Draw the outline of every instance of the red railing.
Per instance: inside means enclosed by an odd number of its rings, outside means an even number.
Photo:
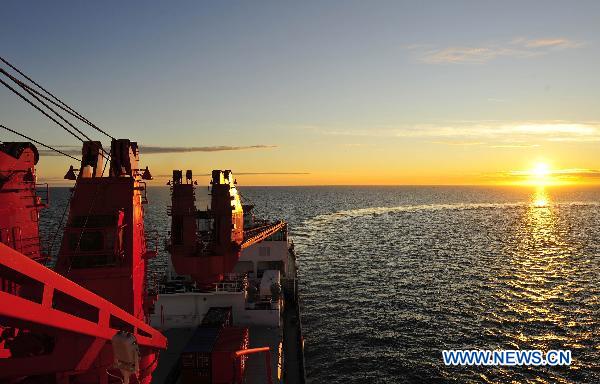
[[[159,349],[166,349],[167,339],[158,331],[139,319],[103,298],[91,292],[61,275],[43,266],[4,244],[0,244],[0,265],[2,271],[10,271],[9,277],[16,275],[24,276],[42,290],[39,300],[19,296],[14,293],[0,291],[0,316],[51,328],[60,329],[109,341],[120,330],[111,326],[112,319],[116,319],[116,323],[125,324],[133,333],[139,345]],[[70,313],[65,309],[53,307],[53,297],[58,290],[61,297],[67,296],[76,302],[80,302],[96,311],[98,320],[80,317],[75,313]],[[7,276],[0,276],[1,280]]]

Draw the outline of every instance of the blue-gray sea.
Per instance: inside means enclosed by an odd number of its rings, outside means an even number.
[[[256,205],[257,214],[264,217],[287,219],[298,256],[307,377],[310,383],[418,383],[422,382],[553,383],[600,383],[600,188],[576,187],[241,187],[242,194]],[[443,349],[568,349],[572,351],[572,365],[560,367],[467,367],[445,366],[442,359]],[[149,187],[146,217],[147,229],[165,235],[169,228],[167,209],[170,190],[166,187]],[[51,207],[42,216],[43,233],[51,244],[65,207],[69,189],[52,188]],[[162,251],[153,262],[151,279],[163,272],[167,255]]]

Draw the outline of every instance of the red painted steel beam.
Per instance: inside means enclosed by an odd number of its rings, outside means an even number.
[[[139,345],[153,348],[166,349],[167,339],[158,331],[139,319],[99,296],[64,277],[30,259],[24,255],[3,244],[0,244],[0,265],[7,267],[43,284],[44,288],[41,304],[4,292],[0,292],[0,315],[18,320],[26,321],[35,324],[95,337],[109,341],[119,329],[110,328],[109,319],[111,315],[118,318],[133,327],[135,336]],[[98,309],[98,322],[90,321],[56,309],[52,308],[52,298],[56,289],[65,294]],[[142,331],[149,336],[141,335],[138,331]]]

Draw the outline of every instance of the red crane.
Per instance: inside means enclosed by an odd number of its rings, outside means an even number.
[[[103,176],[107,164],[100,142],[84,142],[80,169],[70,201],[70,208],[55,272],[34,261],[39,257],[39,245],[34,248],[32,238],[39,238],[37,214],[42,202],[35,196],[35,171],[33,166],[37,161],[37,151],[31,143],[4,143],[0,151],[0,207],[7,207],[0,224],[11,236],[3,237],[0,246],[0,324],[3,339],[0,343],[0,379],[19,383],[25,376],[28,383],[108,383],[120,374],[116,371],[110,372],[113,366],[134,374],[130,379],[135,383],[149,383],[158,359],[158,351],[166,348],[166,338],[147,324],[147,309],[152,303],[146,292],[147,259],[156,254],[147,250],[144,227],[145,179],[150,178],[149,172],[138,169],[139,155],[137,144],[128,140],[112,140],[108,176]],[[129,340],[136,361],[122,360],[116,346]],[[72,168],[65,177],[72,178],[76,175]],[[129,381],[129,373],[123,373],[125,381]],[[12,233],[27,234],[16,238]]]
[[[186,171],[186,179],[184,183],[182,171],[174,169],[171,187],[172,196],[171,217],[171,234],[169,250],[174,269],[179,275],[189,275],[200,287],[208,287],[223,279],[224,274],[231,272],[238,260],[242,249],[267,238],[284,228],[286,224],[280,221],[263,225],[244,231],[244,214],[239,193],[237,190],[235,180],[230,170],[213,170],[211,182],[211,210],[200,211],[195,208],[195,183],[192,179],[192,171]],[[202,218],[209,222],[209,228],[199,228],[198,221]]]

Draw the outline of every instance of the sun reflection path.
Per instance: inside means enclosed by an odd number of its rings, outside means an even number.
[[[545,350],[564,347],[566,342],[565,336],[571,314],[564,312],[562,302],[571,300],[564,285],[573,271],[569,259],[574,250],[562,233],[558,206],[552,204],[550,195],[544,187],[539,187],[531,196],[529,205],[526,209],[519,224],[515,227],[514,232],[518,245],[509,262],[504,278],[507,285],[500,295],[500,302],[496,313],[498,320],[505,322],[518,323],[523,325],[504,334],[512,346]]]
[[[531,205],[536,208],[547,208],[550,202],[549,197],[544,187],[539,187],[536,191],[533,196]]]

